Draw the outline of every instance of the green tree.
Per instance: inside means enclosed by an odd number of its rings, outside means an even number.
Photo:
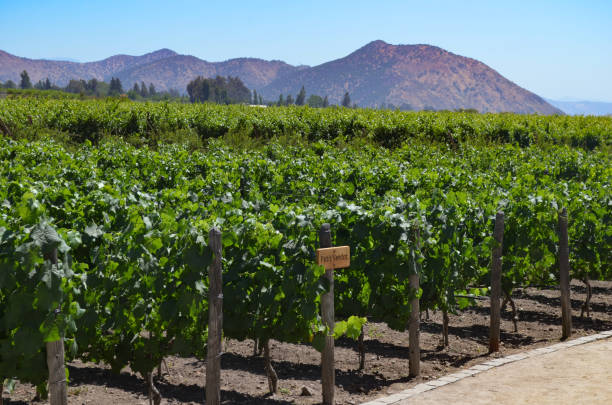
[[[227,100],[224,102],[227,104],[232,103],[241,104],[243,103],[248,105],[251,101],[251,94],[250,90],[246,87],[239,77],[228,76],[226,83],[227,95]]]
[[[64,91],[71,93],[79,94],[83,93],[83,95],[86,91],[86,81],[82,80],[71,79],[68,84],[64,89]]]
[[[351,105],[351,101],[350,96],[348,92],[347,91],[344,95],[342,102],[342,106],[345,107],[349,108]]]
[[[307,103],[310,107],[317,108],[323,107],[324,101],[320,96],[316,95],[312,95],[308,98]]]
[[[277,102],[277,106],[280,106],[285,105],[284,98],[283,99],[283,94],[280,94],[279,98]]]
[[[149,96],[151,97],[156,95],[156,90],[154,85],[152,84],[154,83],[150,83],[149,88]]]
[[[41,90],[48,90],[53,88],[49,78],[48,77],[44,80],[40,80],[36,85],[35,83],[34,88]]]
[[[258,103],[258,96],[256,91],[254,88],[253,93],[253,99],[252,104],[257,105]]]
[[[127,92],[128,97],[132,100],[135,100],[140,98],[140,85],[139,87],[138,83],[134,83],[132,89]]]
[[[96,78],[91,78],[86,84],[86,88],[87,92],[91,94],[95,94],[98,92],[99,88],[99,83]]]
[[[4,88],[9,89],[15,89],[16,87],[16,83],[11,80],[9,80],[4,84]]]
[[[302,86],[300,91],[296,97],[295,104],[299,106],[301,106],[305,104],[306,94],[304,86]]]
[[[263,105],[264,103],[263,99],[261,95],[259,95],[259,105]]]
[[[286,99],[286,104],[287,106],[290,105],[294,104],[294,100],[291,94],[289,94]]]
[[[119,95],[123,93],[123,90],[121,82],[119,78],[112,77],[110,83],[109,91],[109,95],[114,96],[115,96]]]
[[[323,104],[322,107],[324,108],[329,106],[328,96],[326,95],[323,100]]]
[[[206,79],[199,76],[187,84],[187,90],[191,102],[214,102],[222,104],[243,103],[251,103],[251,92],[238,77],[231,77],[226,78],[218,76],[213,79]]]
[[[189,95],[190,101],[191,103],[200,102],[205,102],[209,100],[210,94],[210,82],[199,75],[197,78],[189,82],[187,86],[187,91]]]
[[[20,77],[21,76],[20,88],[23,89],[30,89],[32,88],[32,84],[30,80],[29,76],[26,70],[25,70],[21,73]]]
[[[147,98],[149,96],[148,91],[148,89],[143,80],[141,83],[140,89],[140,93],[143,98]]]

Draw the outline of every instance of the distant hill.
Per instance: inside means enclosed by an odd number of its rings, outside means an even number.
[[[554,106],[560,109],[567,114],[572,115],[612,115],[612,103],[608,102],[579,101],[560,101],[547,99],[548,102]]]
[[[148,63],[139,64],[119,72],[115,74],[124,83],[130,84],[136,82],[154,83],[157,89],[164,90],[172,88],[184,93],[188,83],[199,75],[204,77],[225,76],[238,76],[248,88],[255,89],[263,87],[270,83],[277,78],[298,69],[281,61],[268,61],[252,58],[243,58],[233,59],[223,62],[211,63],[192,56],[182,55],[176,55],[163,59],[155,60]]]
[[[64,87],[70,79],[89,79],[93,78],[108,81],[119,72],[135,66],[176,55],[172,50],[164,49],[158,51],[139,56],[117,55],[95,62],[79,63],[62,61],[36,60],[18,57],[0,50],[0,81],[6,81],[10,79],[18,83],[22,71],[26,69],[33,84],[48,77],[52,82]]]
[[[268,61],[252,58],[241,58],[213,63],[205,61],[193,56],[181,55],[167,48],[140,56],[117,55],[95,62],[80,63],[61,61],[37,60],[18,57],[0,50],[0,81],[12,80],[19,84],[20,74],[23,70],[27,71],[33,84],[48,77],[57,85],[64,86],[72,79],[87,79],[95,78],[99,80],[110,81],[111,77],[118,77],[122,82],[124,88],[130,88],[136,82],[153,83],[158,90],[176,89],[184,94],[187,83],[199,75],[209,77],[218,75],[225,76],[231,75],[240,77],[248,88],[255,89],[265,86],[278,77],[292,71],[299,71],[302,67],[295,67],[280,61]]]
[[[296,94],[303,84],[308,92],[329,96],[330,102],[339,104],[345,92],[349,92],[352,101],[361,106],[379,106],[385,103],[421,110],[426,108],[445,109],[474,108],[482,112],[493,112],[510,111],[524,113],[556,114],[561,112],[538,96],[516,85],[479,61],[450,53],[438,47],[426,45],[391,45],[381,41],[374,41],[345,57],[305,70],[294,73],[263,88],[261,93],[269,99],[280,94]]]
[[[331,103],[340,103],[345,92],[349,92],[352,101],[363,107],[378,107],[391,104],[399,108],[424,109],[445,109],[474,108],[482,112],[509,111],[523,113],[558,114],[563,113],[538,96],[516,85],[479,61],[454,54],[431,45],[393,45],[380,41],[374,41],[345,57],[313,67],[293,66],[281,61],[269,61],[253,58],[239,58],[221,62],[208,62],[193,56],[181,55],[166,48],[140,56],[118,55],[97,62],[79,63],[60,61],[36,60],[22,58],[0,51],[0,81],[12,80],[18,83],[20,71],[27,70],[33,83],[46,78],[63,87],[72,78],[108,80],[112,77],[119,77],[127,90],[136,82],[153,83],[158,90],[176,89],[184,93],[187,83],[198,75],[207,76],[239,76],[248,88],[255,89],[268,100],[276,100],[280,94],[295,96],[303,84],[308,94],[327,95]]]

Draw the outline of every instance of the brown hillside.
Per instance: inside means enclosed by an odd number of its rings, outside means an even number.
[[[483,112],[510,111],[524,113],[556,114],[561,112],[538,96],[514,84],[486,65],[476,60],[451,53],[435,46],[423,45],[391,45],[381,41],[374,41],[345,57],[302,71],[297,72],[262,89],[261,94],[274,100],[280,94],[296,94],[303,84],[308,93],[327,95],[332,103],[339,103],[347,90],[352,100],[360,106],[380,106],[384,103],[420,110],[425,108],[444,109],[474,108]]]
[[[12,80],[18,83],[20,71],[27,70],[33,83],[47,77],[62,87],[72,78],[110,80],[111,76],[119,77],[127,90],[136,82],[153,83],[158,90],[175,89],[184,94],[188,82],[198,76],[239,76],[249,89],[255,89],[268,100],[276,100],[280,94],[295,96],[304,85],[308,94],[327,95],[331,103],[339,103],[347,90],[353,102],[363,107],[379,107],[385,104],[418,110],[427,108],[446,109],[474,108],[483,112],[509,111],[523,113],[557,114],[562,112],[538,96],[518,86],[481,62],[451,53],[435,46],[423,45],[393,45],[380,41],[374,41],[345,57],[314,67],[289,65],[281,61],[268,61],[252,58],[239,58],[221,62],[208,62],[193,56],[183,55],[164,49],[140,56],[118,55],[100,61],[83,63],[37,60],[22,58],[0,51],[0,81]]]

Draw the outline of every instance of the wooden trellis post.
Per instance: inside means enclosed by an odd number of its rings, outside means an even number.
[[[491,275],[490,313],[490,329],[489,352],[491,353],[499,351],[500,339],[500,323],[501,313],[500,308],[501,286],[502,261],[503,245],[504,223],[504,212],[498,212],[496,216],[493,235],[495,241],[495,245],[492,250]]]
[[[561,304],[562,310],[562,339],[566,339],[570,337],[572,333],[572,326],[570,294],[569,282],[570,282],[569,248],[568,231],[568,220],[567,209],[565,208],[558,214],[559,234],[559,253],[560,275]]]
[[[409,377],[416,377],[420,375],[420,302],[418,296],[415,295],[413,299],[410,301],[411,309],[409,324]],[[410,289],[418,291],[420,287],[420,268],[419,264],[415,262],[414,265],[414,273],[409,275],[409,283]],[[415,244],[417,249],[420,249],[420,231],[418,227],[415,232]]]
[[[206,405],[218,405],[221,403],[220,394],[220,372],[221,368],[220,361],[223,317],[222,310],[223,304],[222,281],[222,269],[221,265],[222,257],[222,249],[221,232],[216,228],[212,228],[209,234],[209,244],[213,254],[213,261],[209,268],[209,314],[208,337],[206,372]]]
[[[65,365],[64,344],[63,336],[58,341],[46,342],[47,362],[49,376],[48,384],[49,386],[49,399],[50,405],[67,405],[67,390]],[[55,248],[46,259],[51,261],[53,266],[57,266],[58,260],[58,252]]]

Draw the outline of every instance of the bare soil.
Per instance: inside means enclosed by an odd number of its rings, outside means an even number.
[[[357,404],[383,395],[395,393],[425,381],[498,357],[559,342],[561,334],[559,290],[530,288],[516,290],[513,297],[519,312],[518,330],[515,334],[509,305],[502,315],[501,352],[493,355],[488,354],[489,312],[487,299],[479,302],[456,315],[450,314],[448,347],[442,347],[442,313],[432,313],[427,321],[424,313],[421,325],[421,377],[408,379],[408,332],[397,332],[380,323],[369,322],[365,328],[366,361],[364,370],[358,370],[359,364],[357,342],[347,339],[336,340],[336,404]],[[279,393],[269,396],[263,357],[253,355],[253,341],[226,340],[222,361],[222,401],[226,404],[313,404],[321,402],[320,369],[320,354],[310,346],[271,341],[272,363],[279,377]],[[75,361],[68,365],[70,374],[69,404],[148,404],[147,387],[142,377],[125,369],[119,374],[113,374],[107,366]],[[168,357],[162,368],[162,377],[155,382],[162,395],[162,404],[204,404],[205,363],[194,358]],[[574,338],[612,329],[612,282],[592,282],[591,318],[580,318],[580,308],[586,296],[586,287],[581,283],[574,280],[571,284]],[[34,403],[35,390],[32,386],[18,383],[12,394],[4,393],[5,404],[23,404]],[[311,396],[301,396],[304,386],[311,392]]]

